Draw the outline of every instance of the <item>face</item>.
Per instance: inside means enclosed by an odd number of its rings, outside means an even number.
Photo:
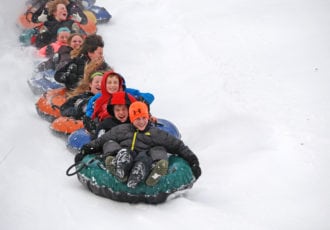
[[[117,76],[109,76],[107,79],[106,84],[106,88],[107,92],[111,94],[119,91],[119,80]]]
[[[101,84],[102,76],[95,76],[90,84],[90,89],[92,90],[90,90],[94,95],[101,91]]]
[[[89,56],[90,60],[94,61],[92,60],[102,60],[103,58],[103,49],[102,47],[98,47],[94,52],[88,52],[88,58]]]
[[[122,122],[123,124],[126,120],[127,121],[129,115],[127,106],[125,105],[114,105],[114,114],[115,118]]]
[[[141,118],[138,118],[132,123],[136,129],[137,128],[140,131],[146,130],[145,129],[148,123],[148,118],[144,117],[139,117]]]
[[[72,37],[71,42],[69,45],[75,50],[75,49],[79,49],[83,41],[83,40],[80,36],[76,35],[77,36]]]
[[[61,32],[60,32],[57,37],[57,41],[58,41],[64,44],[67,44],[67,41],[70,35],[70,33],[65,31]]]
[[[58,21],[64,21],[66,20],[68,15],[66,6],[63,4],[57,4],[56,9],[56,10],[53,14],[54,18]]]

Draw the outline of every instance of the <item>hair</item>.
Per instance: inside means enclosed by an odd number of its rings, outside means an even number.
[[[55,13],[57,9],[57,5],[60,4],[64,4],[66,7],[69,3],[69,0],[52,0],[47,3],[48,9],[48,13],[51,17],[54,13],[54,11]]]
[[[67,94],[69,98],[82,94],[91,90],[90,88],[90,84],[93,80],[94,76],[95,73],[99,72],[101,75],[101,76],[105,73],[102,71],[95,71],[93,72],[89,72],[87,75],[85,72],[84,76],[79,82],[78,86],[72,91],[68,91]]]
[[[80,48],[81,49],[76,50],[76,52],[72,52],[71,54],[71,58],[73,58],[77,57],[81,55],[86,55],[90,52],[94,52],[98,47],[102,47],[103,49],[104,45],[103,39],[100,35],[94,34],[90,34],[92,35],[89,35],[85,38],[83,43]]]
[[[67,41],[68,41],[68,44],[70,44],[73,38],[73,37],[78,36],[82,38],[84,41],[84,36],[81,34],[77,33],[74,33],[70,34],[70,35]]]

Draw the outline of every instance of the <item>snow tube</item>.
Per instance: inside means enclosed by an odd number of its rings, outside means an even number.
[[[95,16],[97,21],[97,24],[105,23],[109,22],[112,17],[110,13],[103,7],[93,5],[93,6],[90,7],[89,10],[94,13]]]
[[[60,117],[57,118],[52,122],[50,127],[52,131],[58,134],[62,134],[67,135],[72,133],[84,127],[83,121],[81,120],[77,120],[73,118],[60,116]]]
[[[182,158],[173,155],[169,157],[169,165],[168,174],[162,177],[158,183],[154,186],[148,186],[144,183],[140,183],[136,188],[129,188],[126,184],[119,181],[110,173],[105,168],[102,160],[101,160],[94,155],[88,155],[83,158],[81,163],[69,167],[66,173],[69,176],[77,174],[78,180],[88,188],[92,192],[97,195],[111,199],[116,201],[132,203],[137,203],[142,202],[152,204],[156,204],[164,202],[167,200],[168,196],[178,191],[184,190],[192,187],[193,183],[195,182],[195,178],[188,163]],[[75,167],[76,172],[71,173],[71,170]]]
[[[89,132],[86,129],[82,128],[72,133],[68,136],[67,143],[67,147],[70,151],[74,153],[78,153],[81,148],[84,144],[88,143],[92,140],[91,139]]]
[[[67,141],[67,147],[73,152],[79,152],[79,151],[83,145],[89,143],[91,140],[89,132],[84,129],[80,129],[70,134]],[[171,122],[165,119],[158,118],[158,122],[154,125],[161,129],[167,132],[175,137],[179,139],[181,139],[181,135],[177,127]]]
[[[43,71],[36,73],[36,75],[32,77],[32,78],[28,80],[28,84],[34,94],[39,95],[40,95],[52,89],[56,89],[64,87],[64,85],[57,82],[54,78],[55,71],[53,70],[45,70],[47,71]]]
[[[18,19],[18,23],[19,27],[23,28],[24,29],[32,29],[41,25],[43,23],[36,23],[32,22],[32,13],[26,12],[28,13],[24,13],[20,15]]]
[[[82,30],[86,32],[87,35],[96,33],[97,29],[96,25],[97,21],[96,17],[95,17],[94,13],[88,10],[85,10],[83,11],[87,18],[87,23],[85,24],[81,24],[80,26]]]
[[[66,89],[64,88],[60,88],[58,89],[50,90],[45,93],[40,97],[36,103],[36,109],[39,115],[43,118],[51,122],[56,118],[61,116],[60,110],[59,109],[62,104],[64,104],[67,99],[66,94]]]
[[[24,46],[29,46],[35,43],[35,40],[38,33],[38,29],[34,28],[32,29],[24,29],[21,33],[19,37],[19,42]]]
[[[167,132],[173,136],[179,139],[181,139],[181,135],[177,127],[171,122],[165,119],[158,118],[157,120],[157,124],[155,124],[155,126],[162,130],[166,131]]]

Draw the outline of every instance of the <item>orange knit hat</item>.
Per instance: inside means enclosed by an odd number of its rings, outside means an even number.
[[[149,115],[148,106],[144,103],[140,101],[136,101],[131,104],[129,108],[129,113],[130,121],[133,122],[138,118],[145,117],[145,118],[149,119]]]

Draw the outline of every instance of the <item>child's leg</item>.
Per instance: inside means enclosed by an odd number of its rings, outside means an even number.
[[[152,162],[153,162],[151,157],[146,153],[148,152],[139,152],[137,156],[134,161],[134,164],[130,173],[130,175],[127,184],[128,187],[135,188],[140,182],[144,181],[146,177],[149,173],[151,168]]]
[[[165,148],[158,146],[160,147],[153,147],[149,152],[150,155],[154,161],[154,162],[151,173],[149,175],[146,180],[146,184],[149,186],[153,186],[157,184],[161,178],[163,176],[167,174],[168,168],[168,155]]]

